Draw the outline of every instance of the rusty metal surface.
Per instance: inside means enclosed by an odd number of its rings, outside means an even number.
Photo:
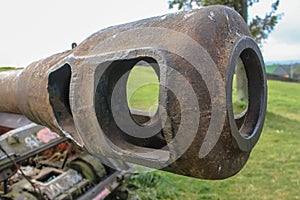
[[[0,112],[22,113],[30,120],[48,127],[62,135],[70,138],[96,156],[116,159],[164,170],[188,176],[207,179],[223,179],[238,173],[246,162],[261,133],[265,117],[267,89],[262,56],[242,18],[232,9],[222,6],[211,6],[202,9],[166,15],[108,28],[95,33],[73,49],[33,63],[22,71],[0,73]],[[126,98],[126,83],[130,70],[141,60],[151,64],[158,76],[160,85],[159,96],[159,108],[150,124],[144,125],[137,123],[130,114]],[[247,112],[239,119],[235,119],[232,109],[232,83],[237,57],[242,57],[248,78],[249,104]]]

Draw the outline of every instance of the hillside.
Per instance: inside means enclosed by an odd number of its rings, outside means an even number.
[[[282,77],[294,79],[300,80],[300,63],[296,63],[284,64],[275,63],[273,64],[266,64],[265,69],[266,67],[266,73]]]
[[[21,68],[7,67],[0,67],[0,73],[1,71],[14,70],[18,70],[23,68]]]

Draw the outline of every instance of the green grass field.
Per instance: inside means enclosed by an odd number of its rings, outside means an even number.
[[[274,81],[268,81],[268,106],[265,124],[261,138],[252,153],[246,166],[242,169],[240,173],[233,177],[222,181],[208,181],[195,179],[158,171],[153,174],[149,174],[150,178],[142,178],[146,176],[142,174],[140,180],[159,180],[156,185],[149,186],[147,182],[140,184],[141,191],[146,191],[145,188],[147,188],[148,193],[142,197],[145,199],[188,199],[192,200],[199,199],[296,199],[300,199],[300,84]],[[131,106],[141,109],[149,109],[151,103],[157,103],[157,99],[158,87],[152,84],[148,88],[144,87],[139,91],[134,92],[132,97],[129,101]],[[139,69],[135,69],[131,74],[129,88],[133,85],[141,83],[144,80],[156,80],[151,68],[142,67]],[[152,186],[155,190],[148,192]],[[135,180],[139,177],[135,177]]]
[[[133,68],[129,76],[129,79],[127,83],[127,93],[128,103],[131,108],[143,110],[156,111],[156,110],[158,103],[158,93],[159,87],[158,83],[158,78],[155,73],[152,67],[139,67],[139,66]]]

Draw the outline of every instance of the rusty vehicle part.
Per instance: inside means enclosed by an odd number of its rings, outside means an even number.
[[[6,153],[13,159],[13,161],[17,163],[23,160],[33,156],[39,153],[59,144],[67,140],[67,138],[63,137],[58,137],[54,139],[47,143],[44,142],[37,137],[37,133],[43,128],[35,124],[30,124],[25,126],[12,130],[5,134],[0,137],[0,142],[1,148],[5,149]],[[5,153],[0,151],[0,171],[10,167],[12,165],[11,160]]]
[[[30,124],[12,130],[2,135],[0,139],[0,144],[1,148],[0,155],[0,199],[59,199],[64,200],[77,198],[82,199],[92,199],[98,197],[101,199],[112,196],[111,192],[115,192],[123,185],[123,179],[129,175],[124,172],[120,172],[102,164],[100,160],[83,151],[64,137],[53,137],[54,133],[48,129],[30,122]],[[5,115],[12,124],[14,119],[18,127],[19,119],[23,116],[17,116]],[[11,137],[15,140],[7,139]],[[16,142],[8,142],[10,141],[18,141]]]
[[[234,175],[244,166],[262,131],[266,110],[267,88],[263,60],[259,48],[253,40],[246,24],[238,13],[230,8],[222,6],[211,6],[196,10],[175,13],[108,28],[95,33],[73,49],[33,63],[23,70],[0,73],[0,112],[22,113],[30,120],[48,127],[72,140],[95,156],[115,159],[203,179],[223,179]],[[129,72],[140,61],[148,62],[155,71],[159,80],[159,107],[153,117],[147,112],[130,110],[126,98],[126,84]],[[233,115],[232,100],[232,85],[235,66],[238,58],[242,59],[247,76],[249,97],[247,110],[240,116]],[[151,119],[146,123],[142,123],[136,118]]]

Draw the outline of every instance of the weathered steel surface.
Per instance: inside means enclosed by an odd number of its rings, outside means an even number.
[[[261,133],[266,111],[266,81],[262,58],[258,47],[250,37],[250,33],[242,18],[232,9],[221,6],[212,6],[197,10],[166,15],[108,28],[95,33],[72,50],[33,63],[22,71],[0,73],[0,112],[21,113],[34,122],[47,126],[63,135],[71,138],[79,145],[84,147],[95,156],[112,158],[161,169],[188,176],[207,179],[222,179],[236,174],[245,164]],[[141,60],[150,63],[158,75],[160,85],[159,100],[160,108],[148,124],[138,123],[136,117],[146,121],[144,113],[130,113],[126,98],[126,83],[129,71]],[[232,110],[232,83],[237,57],[241,57],[244,63],[248,79],[249,105],[246,113],[236,120]]]

